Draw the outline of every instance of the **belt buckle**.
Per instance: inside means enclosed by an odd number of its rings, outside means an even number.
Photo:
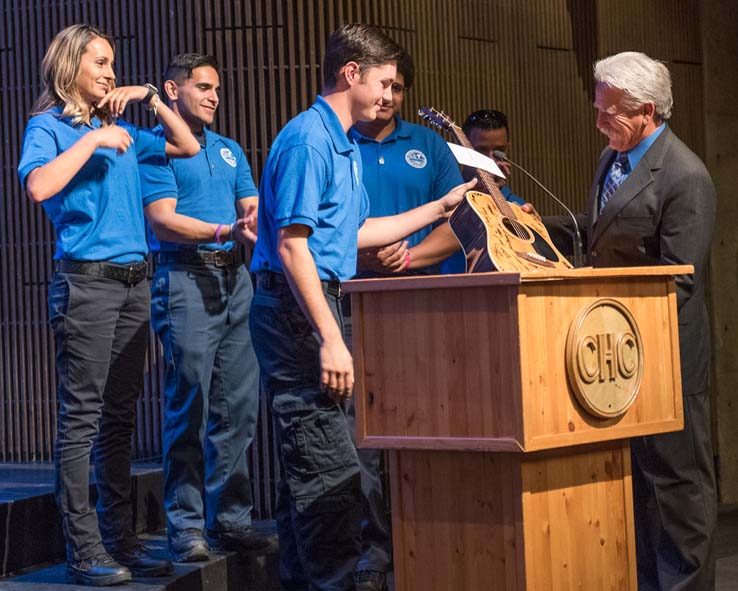
[[[229,262],[230,262],[229,251],[223,250],[215,250],[213,258],[215,266],[218,267],[224,267],[228,266]]]
[[[127,274],[126,281],[128,286],[133,286],[134,284],[134,280],[135,276],[134,275],[137,271],[137,270],[133,264],[129,265],[127,269]]]
[[[128,286],[133,286],[139,283],[143,279],[142,274],[146,268],[135,264],[132,264],[127,267],[127,272],[126,281]]]

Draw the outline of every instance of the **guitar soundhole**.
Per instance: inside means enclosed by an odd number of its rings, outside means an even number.
[[[523,225],[516,221],[506,217],[502,217],[502,222],[505,229],[506,230],[518,238],[525,241],[532,241],[533,237],[527,227]]]

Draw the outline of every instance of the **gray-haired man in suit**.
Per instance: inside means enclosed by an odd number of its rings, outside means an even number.
[[[578,217],[586,230],[589,262],[595,267],[694,264],[695,274],[676,276],[685,430],[631,440],[639,591],[660,590],[686,591],[714,589],[713,537],[716,520],[716,489],[710,428],[708,379],[710,354],[709,324],[705,302],[705,278],[715,217],[716,202],[715,189],[703,162],[666,126],[672,109],[671,78],[665,65],[641,53],[625,52],[598,61],[594,67],[597,128],[609,138],[609,145],[601,155],[590,194],[587,213]],[[545,220],[556,242],[564,246],[571,245],[571,237],[565,237],[566,219]]]

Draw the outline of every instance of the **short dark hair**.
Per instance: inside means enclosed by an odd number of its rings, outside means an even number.
[[[197,68],[208,66],[214,68],[217,72],[218,68],[217,62],[213,56],[194,53],[183,53],[173,57],[165,69],[164,80],[172,80],[179,84],[192,77],[192,71]]]
[[[337,84],[339,72],[348,62],[353,61],[359,65],[361,74],[366,68],[383,65],[390,62],[397,62],[402,51],[398,44],[387,36],[376,26],[364,24],[347,24],[332,32],[328,40],[322,70],[323,83],[325,88],[334,88]]]
[[[397,72],[403,76],[405,89],[408,89],[412,87],[414,81],[415,71],[414,63],[412,58],[406,50],[402,49],[397,61]]]
[[[483,109],[474,112],[467,117],[462,126],[463,131],[468,137],[472,129],[476,128],[481,129],[505,129],[509,137],[510,134],[508,126],[507,116],[501,111],[490,109]]]

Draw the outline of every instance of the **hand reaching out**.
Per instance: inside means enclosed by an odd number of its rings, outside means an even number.
[[[448,217],[463,199],[466,192],[474,188],[477,183],[477,179],[473,177],[473,179],[454,188],[442,198],[439,201],[443,208],[443,217]]]
[[[359,252],[357,263],[357,269],[360,271],[370,271],[384,274],[393,273],[397,273],[405,270],[407,256],[408,254],[408,241],[399,241],[388,246],[377,249],[366,249]]]

